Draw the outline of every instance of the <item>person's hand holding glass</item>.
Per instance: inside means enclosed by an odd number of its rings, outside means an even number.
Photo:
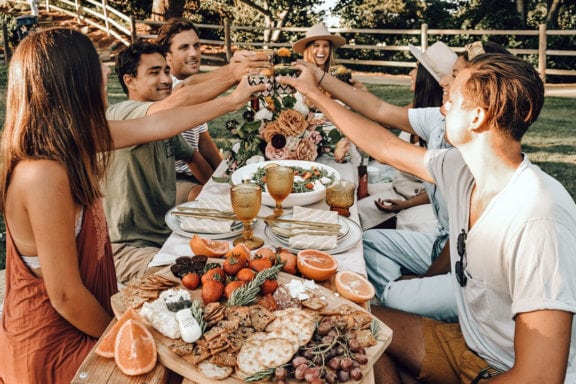
[[[274,216],[277,217],[281,216],[283,212],[282,203],[285,198],[292,192],[294,180],[294,171],[292,168],[283,166],[270,166],[266,168],[266,187],[267,191],[275,201]]]
[[[255,249],[261,247],[264,243],[262,239],[253,236],[252,220],[257,216],[261,206],[261,195],[262,191],[259,185],[251,183],[244,183],[242,184],[231,186],[230,193],[231,201],[233,210],[239,220],[243,221],[243,235],[233,241],[233,244],[244,243],[251,249]]]

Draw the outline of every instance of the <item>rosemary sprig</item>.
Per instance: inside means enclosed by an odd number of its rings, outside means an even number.
[[[376,339],[378,335],[380,330],[380,324],[375,320],[377,319],[372,319],[371,322],[370,327],[370,331],[372,335],[373,335]]]
[[[282,263],[257,273],[253,280],[250,281],[245,285],[234,290],[230,298],[227,303],[228,306],[244,306],[252,304],[256,299],[257,296],[260,291],[260,287],[265,280],[271,279],[275,279],[282,267]]]
[[[269,368],[262,371],[260,371],[244,379],[245,382],[253,382],[262,380],[267,379],[274,374],[275,368]]]
[[[193,316],[199,325],[201,329],[202,333],[204,333],[206,327],[206,323],[204,320],[202,305],[199,299],[196,299],[192,301],[191,311]]]

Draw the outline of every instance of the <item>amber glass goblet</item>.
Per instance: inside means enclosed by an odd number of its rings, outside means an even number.
[[[233,210],[239,220],[243,221],[243,233],[241,237],[237,238],[233,241],[233,244],[244,243],[251,249],[255,249],[260,247],[264,244],[263,240],[253,235],[252,221],[257,216],[261,206],[261,196],[262,190],[258,185],[250,183],[245,183],[232,186],[230,190],[231,201]]]
[[[266,168],[266,187],[267,191],[275,201],[274,216],[277,217],[281,216],[283,212],[282,203],[285,198],[292,192],[294,180],[294,171],[292,168],[283,166],[274,166]]]
[[[350,214],[349,208],[354,204],[354,198],[355,184],[349,181],[343,180],[336,181],[326,189],[326,202],[330,207],[330,211],[337,211],[340,215],[348,217]]]

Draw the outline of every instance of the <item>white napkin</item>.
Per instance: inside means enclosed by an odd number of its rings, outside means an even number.
[[[233,221],[231,220],[220,220],[206,219],[193,217],[179,216],[180,220],[180,228],[188,232],[201,233],[223,233],[230,232]],[[215,209],[223,211],[231,210],[230,200],[221,199],[214,199],[212,200],[198,200],[195,208],[204,208]]]
[[[338,236],[319,236],[304,234],[291,236],[289,240],[289,244],[290,248],[305,249],[330,250],[336,248]],[[292,219],[295,220],[313,222],[321,222],[325,223],[338,224],[338,213],[334,211],[321,210],[294,206],[293,211]]]

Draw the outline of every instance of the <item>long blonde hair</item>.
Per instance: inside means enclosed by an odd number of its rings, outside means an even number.
[[[0,145],[0,212],[5,213],[7,192],[14,169],[19,162],[26,159],[49,159],[60,163],[67,171],[73,196],[80,205],[89,206],[102,195],[99,184],[104,176],[109,160],[109,154],[113,146],[111,135],[105,115],[105,101],[102,72],[98,55],[91,41],[81,33],[70,29],[48,29],[30,35],[19,44],[10,63],[7,96],[6,119]]]

